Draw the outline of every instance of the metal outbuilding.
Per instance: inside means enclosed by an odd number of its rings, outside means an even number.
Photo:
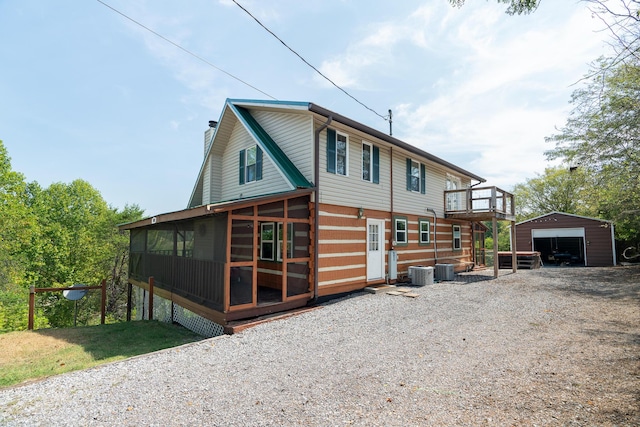
[[[553,212],[515,224],[517,251],[539,251],[544,265],[571,265],[595,267],[616,265],[616,257],[614,233],[614,226],[611,221],[558,212]]]

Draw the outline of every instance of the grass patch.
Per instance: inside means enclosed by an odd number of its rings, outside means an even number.
[[[202,337],[180,326],[156,321],[136,321],[103,325],[73,328],[12,332],[0,335],[0,387],[10,386],[28,380],[37,379],[72,371],[84,369],[103,364],[203,339]]]

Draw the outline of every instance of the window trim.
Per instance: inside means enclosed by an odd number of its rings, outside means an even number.
[[[426,194],[426,165],[423,163],[411,157],[406,157],[406,176],[407,184],[406,182],[407,191],[414,193],[422,194]],[[413,182],[416,177],[413,173],[413,169],[414,163],[418,165],[417,169],[419,174],[417,176],[418,180],[418,184],[417,189],[418,190],[414,189]]]
[[[337,131],[336,130],[335,153],[335,174],[338,175],[348,177],[349,175],[349,137],[347,134]],[[345,149],[345,157],[344,161],[345,163],[345,167],[344,174],[338,172],[338,149],[339,139],[340,136],[344,137]]]
[[[418,221],[418,235],[419,233],[418,244],[421,245],[425,246],[431,244],[431,220],[426,218],[419,218]],[[427,234],[427,239],[425,242],[423,239],[423,234],[422,225],[424,224],[426,223],[428,227]]]
[[[262,180],[263,156],[263,152],[258,144],[255,144],[239,151],[239,185],[244,185]],[[250,164],[249,163],[249,151],[253,150],[255,148],[255,162]],[[254,167],[253,179],[249,180],[249,171],[250,166]]]
[[[362,181],[369,182],[373,182],[373,144],[362,140],[362,173],[361,177]],[[364,179],[365,165],[365,159],[364,155],[365,151],[365,146],[369,147],[369,158],[368,173],[369,179]]]
[[[409,224],[408,220],[406,216],[393,216],[393,240],[396,246],[408,246],[409,242]],[[405,225],[404,234],[405,232],[405,241],[398,241],[398,228],[397,226],[399,222],[403,222]]]
[[[462,240],[461,225],[457,224],[453,224],[452,227],[452,250],[457,251],[461,251],[462,249]],[[456,247],[456,240],[458,240],[458,247]],[[456,237],[456,234],[458,234],[458,237]]]
[[[283,241],[281,237],[281,233],[283,229],[284,222],[278,222],[269,221],[260,223],[260,260],[283,262],[282,253],[282,247]],[[294,245],[293,247],[295,229],[293,221],[288,223],[287,238],[287,259],[293,258],[294,252]],[[263,240],[263,231],[265,227],[271,227],[273,232],[272,239],[268,240]],[[264,252],[263,245],[266,244],[272,244],[272,257],[270,258],[264,257]]]
[[[409,175],[411,179],[410,186],[410,191],[414,193],[420,193],[420,188],[421,178],[420,171],[421,173],[420,162],[415,160],[411,158],[410,161],[410,170],[408,175]],[[417,179],[417,190],[414,189],[413,180],[415,178],[416,178],[413,173],[414,166],[414,162],[417,166],[417,170],[418,174]]]
[[[249,146],[245,151],[245,183],[256,182],[257,180],[257,158],[258,154],[257,145]],[[255,153],[255,157],[252,164],[250,164],[249,154],[252,149]],[[253,179],[250,179],[250,167],[253,166]]]

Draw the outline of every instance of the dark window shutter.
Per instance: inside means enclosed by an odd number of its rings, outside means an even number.
[[[336,173],[336,134],[335,130],[327,128],[327,172],[332,173]]]
[[[239,154],[239,184],[241,185],[245,183],[245,154],[246,150],[241,150]]]
[[[412,189],[412,185],[411,180],[412,182],[411,167],[411,163],[412,163],[410,158],[406,158],[406,182],[407,190],[411,191]]]
[[[263,153],[260,147],[256,145],[256,181],[261,180],[262,178],[263,157]]]
[[[375,146],[373,146],[373,183],[379,184],[379,147]]]
[[[424,164],[420,164],[420,192],[423,194],[427,193],[426,192],[426,173],[425,166]]]

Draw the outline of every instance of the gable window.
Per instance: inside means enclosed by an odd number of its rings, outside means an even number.
[[[425,165],[418,162],[412,159],[406,158],[406,165],[407,190],[424,194],[426,193],[426,174]]]
[[[462,249],[461,236],[461,226],[459,225],[453,225],[453,250],[460,250]]]
[[[408,245],[408,230],[407,226],[408,226],[407,218],[403,217],[394,217],[394,231],[395,241],[397,245]]]
[[[420,219],[419,222],[419,244],[423,244],[423,245],[431,243],[430,242],[430,221],[425,219]]]
[[[362,180],[375,183],[379,183],[379,147],[378,147],[366,142],[363,142],[362,147]]]
[[[347,135],[339,133],[332,129],[327,129],[327,172],[345,176],[348,175],[348,139]]]
[[[274,223],[261,223],[260,246],[260,258],[266,260],[274,260]]]
[[[262,166],[263,154],[261,148],[255,145],[244,150],[241,150],[239,154],[239,184],[243,184],[257,181],[262,179]]]

